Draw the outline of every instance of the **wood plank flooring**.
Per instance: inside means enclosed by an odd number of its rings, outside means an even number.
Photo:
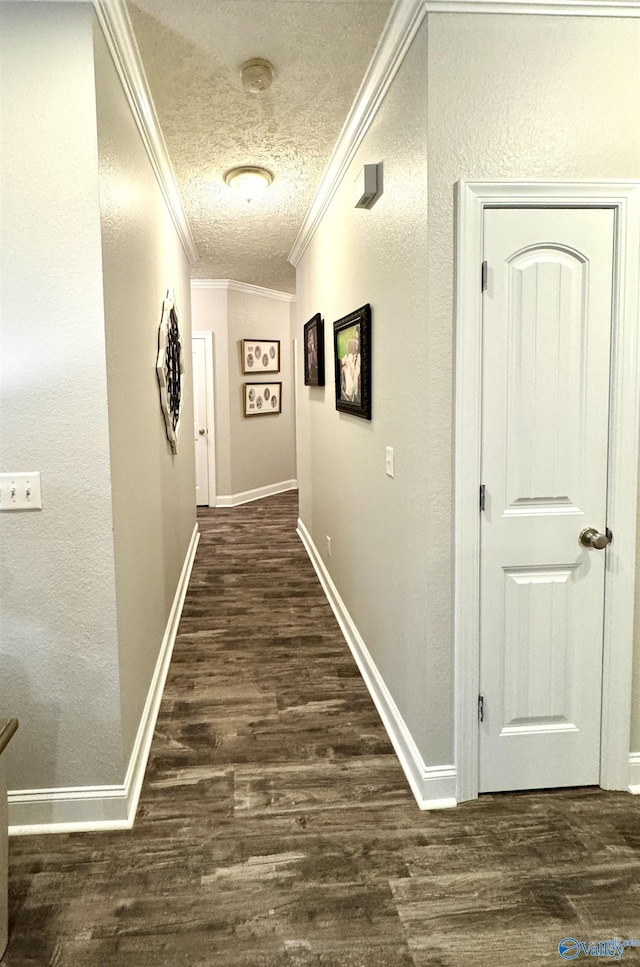
[[[640,938],[640,799],[593,789],[493,796],[448,811],[420,813],[295,531],[296,494],[285,494],[233,509],[200,511],[202,535],[159,718],[135,828],[131,832],[25,837],[10,842],[10,943],[2,967],[463,967],[514,967],[563,963],[557,943],[568,935],[580,941]],[[626,949],[621,963],[640,963],[640,949]]]

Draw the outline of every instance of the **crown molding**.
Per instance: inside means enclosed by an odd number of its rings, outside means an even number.
[[[288,261],[296,267],[319,225],[407,52],[425,16],[430,13],[463,13],[613,17],[640,18],[640,0],[611,0],[607,2],[592,0],[494,0],[395,0],[379,42],[356,97],[325,169],[319,185],[289,254]]]
[[[177,183],[146,76],[130,18],[124,0],[93,0],[93,5],[134,118],[167,206],[190,264],[196,263],[199,256],[184,210]]]
[[[320,223],[328,207],[375,115],[425,15],[424,0],[395,0],[373,56],[326,167],[309,209],[299,230],[288,258],[292,265],[297,266]]]
[[[191,279],[191,289],[233,290],[247,294],[252,294],[287,302],[292,302],[296,301],[296,295],[290,293],[228,279]]]
[[[640,0],[423,0],[426,13],[467,13],[537,15],[615,17],[640,18]]]

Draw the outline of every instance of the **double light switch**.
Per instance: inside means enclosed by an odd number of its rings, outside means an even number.
[[[23,510],[33,510],[42,508],[40,472],[22,472],[18,473],[6,473],[0,474],[0,511]]]

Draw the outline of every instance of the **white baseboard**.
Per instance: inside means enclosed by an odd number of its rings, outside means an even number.
[[[26,790],[9,790],[8,795],[9,817],[9,836],[32,834],[132,829],[158,713],[200,534],[196,523],[193,531],[174,598],[124,781],[122,785]]]
[[[132,828],[128,819],[127,798],[125,785],[115,785],[26,790],[8,790],[9,836],[33,834],[124,829]]]
[[[171,609],[159,654],[132,752],[124,783],[128,804],[128,822],[133,826],[145,773],[152,740],[180,620],[195,556],[200,537],[198,524],[195,523]]]
[[[305,547],[327,598],[379,714],[406,776],[419,808],[426,810],[456,807],[456,771],[453,765],[430,767],[426,766],[409,730],[332,580],[308,531],[302,521],[298,520],[297,532]]]
[[[630,753],[629,762],[629,768],[630,778],[629,791],[635,795],[640,795],[640,752]]]
[[[232,495],[217,496],[216,501],[216,506],[221,508],[232,507],[298,488],[298,483],[296,479],[292,479]]]

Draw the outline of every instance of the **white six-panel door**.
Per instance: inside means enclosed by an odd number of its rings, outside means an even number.
[[[488,266],[488,284],[483,299],[482,481],[485,486],[485,508],[480,520],[480,691],[483,697],[483,719],[480,724],[479,791],[489,791],[594,784],[599,781],[605,555],[610,552],[581,545],[579,537],[586,526],[606,532],[608,428],[614,234],[614,212],[610,209],[504,208],[484,210],[484,256]]]

